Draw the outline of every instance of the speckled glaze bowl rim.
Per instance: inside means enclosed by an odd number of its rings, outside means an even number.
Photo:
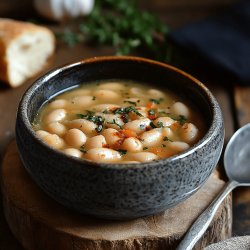
[[[25,91],[19,104],[18,111],[21,117],[23,123],[30,133],[30,134],[37,142],[48,150],[50,150],[55,153],[66,159],[70,159],[74,162],[82,164],[87,163],[97,167],[103,167],[109,169],[131,169],[140,167],[141,168],[150,166],[155,167],[160,163],[164,163],[164,164],[176,161],[184,158],[194,153],[208,143],[214,135],[218,133],[217,128],[219,121],[223,117],[218,116],[219,112],[215,109],[220,107],[215,98],[207,87],[197,79],[189,74],[169,64],[141,57],[127,56],[100,56],[85,59],[77,62],[63,65],[49,71],[39,78]],[[64,71],[75,67],[82,64],[90,64],[98,62],[109,62],[114,61],[139,62],[158,66],[175,72],[181,75],[190,80],[199,87],[199,91],[203,92],[203,95],[207,97],[212,114],[211,124],[206,133],[199,141],[188,149],[180,153],[167,158],[162,159],[154,161],[142,163],[127,164],[117,163],[103,163],[91,161],[84,159],[79,159],[75,157],[67,155],[60,150],[54,149],[41,140],[36,134],[29,120],[27,112],[30,98],[35,91],[45,82],[49,81],[50,79]]]

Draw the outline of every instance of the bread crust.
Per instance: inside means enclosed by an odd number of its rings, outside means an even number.
[[[12,19],[0,18],[0,80],[6,83],[11,86],[13,85],[10,81],[8,71],[9,70],[8,66],[7,51],[9,46],[14,42],[22,35],[25,33],[35,34],[38,32],[42,32],[46,34],[52,39],[49,40],[53,41],[53,45],[55,48],[55,39],[54,35],[48,28],[30,23],[13,20]]]

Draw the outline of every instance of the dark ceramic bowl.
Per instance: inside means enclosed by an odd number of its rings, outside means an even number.
[[[21,158],[26,169],[37,184],[50,196],[60,203],[79,212],[104,218],[121,219],[126,219],[155,214],[175,205],[187,198],[200,188],[210,175],[217,163],[221,153],[224,137],[223,121],[221,111],[216,100],[207,88],[194,78],[180,70],[165,64],[141,58],[129,57],[97,57],[61,67],[48,73],[36,81],[25,93],[20,103],[17,115],[16,130],[16,139]],[[114,164],[96,163],[68,156],[48,146],[38,138],[32,128],[31,124],[38,110],[42,104],[59,92],[73,86],[87,82],[114,78],[119,79],[128,79],[143,82],[147,82],[159,87],[163,85],[177,93],[185,96],[199,108],[204,117],[207,127],[207,131],[203,138],[191,148],[184,152],[166,159],[147,163],[133,164]]]

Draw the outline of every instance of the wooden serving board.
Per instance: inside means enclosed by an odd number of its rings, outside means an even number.
[[[126,221],[110,221],[93,218],[89,216],[79,214],[65,208],[50,198],[42,191],[38,187],[31,179],[25,170],[20,160],[15,142],[12,142],[6,152],[3,162],[1,172],[1,179],[3,198],[3,204],[5,216],[10,229],[25,249],[32,250],[53,250],[57,249],[64,250],[96,249],[119,250],[146,249],[150,250],[159,249],[175,249],[181,238],[192,223],[222,188],[224,184],[214,173],[203,187],[193,196],[177,206],[157,215]],[[231,236],[232,220],[232,215],[231,196],[229,195],[224,201],[218,210],[214,219],[204,236],[197,244],[195,249],[203,249],[206,245],[223,240]]]

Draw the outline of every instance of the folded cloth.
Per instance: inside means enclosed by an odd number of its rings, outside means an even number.
[[[179,45],[192,52],[197,53],[203,58],[208,60],[208,62],[228,73],[241,83],[245,85],[250,85],[250,0],[244,1],[234,5],[217,16],[213,16],[201,21],[189,24],[171,32],[170,34],[170,38]]]
[[[250,248],[250,236],[243,236],[239,237],[234,237],[224,241],[217,243],[211,245],[205,248],[205,250],[249,250]]]

